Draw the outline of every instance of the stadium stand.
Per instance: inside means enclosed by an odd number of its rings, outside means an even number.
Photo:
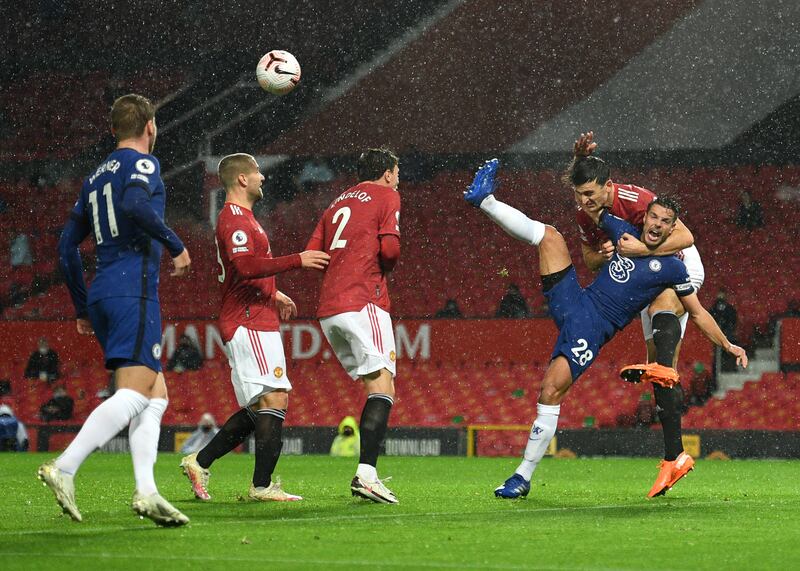
[[[644,171],[624,170],[615,173],[616,180],[639,183],[661,193],[670,192],[682,200],[686,213],[682,218],[693,231],[707,269],[701,300],[708,306],[721,286],[726,287],[739,313],[739,341],[750,342],[754,324],[765,328],[771,316],[784,312],[789,302],[800,297],[793,275],[800,271],[800,256],[796,255],[790,234],[778,230],[791,226],[796,215],[791,202],[780,199],[780,189],[800,187],[800,167],[760,167],[657,168]],[[511,239],[495,231],[484,217],[478,216],[458,198],[472,175],[467,171],[443,172],[428,183],[403,186],[403,256],[391,282],[395,315],[406,317],[431,317],[449,297],[457,300],[466,317],[492,317],[508,283],[517,283],[534,311],[545,303],[539,287],[535,253],[519,249]],[[176,226],[193,253],[194,287],[187,288],[176,280],[163,279],[160,293],[165,318],[195,318],[215,315],[219,292],[216,283],[217,267],[212,233],[207,224],[182,221]],[[572,215],[572,197],[560,182],[556,171],[507,171],[501,180],[503,198],[557,227],[565,235],[576,263],[580,258],[579,240]],[[34,235],[35,260],[42,260],[33,270],[11,268],[7,258],[0,263],[0,273],[28,287],[35,273],[51,274],[55,270],[54,247],[63,218],[76,194],[77,180],[46,190],[54,205],[39,216],[14,216],[1,233],[8,243],[17,231]],[[278,204],[272,212],[259,215],[270,235],[276,255],[303,250],[318,215],[335,195],[354,181],[344,178],[288,202]],[[4,318],[26,317],[59,318],[72,315],[66,289],[51,286],[44,295],[31,298],[20,307],[4,309]],[[296,300],[302,316],[313,317],[320,282],[297,271],[280,277],[280,287]],[[747,190],[764,206],[767,227],[749,232],[739,229],[734,222],[740,191]],[[25,195],[38,191],[24,184],[0,189],[11,211],[26,209]],[[578,262],[580,281],[588,284],[592,275]],[[781,265],[764,268],[764,259],[781,260]],[[419,295],[418,283],[428,283],[426,295]],[[473,266],[472,271],[463,271],[465,262]]]

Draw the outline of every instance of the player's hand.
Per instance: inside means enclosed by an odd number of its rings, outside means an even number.
[[[93,328],[89,320],[84,318],[78,318],[76,322],[77,330],[80,335],[93,335],[94,333]]]
[[[185,248],[179,255],[173,258],[174,269],[169,276],[178,277],[186,276],[189,272],[191,264],[191,260],[187,250]]]
[[[329,263],[330,257],[327,253],[315,250],[307,250],[300,253],[301,261],[301,267],[309,269],[324,270]]]
[[[620,256],[629,257],[640,257],[650,255],[651,253],[645,244],[635,237],[627,233],[624,233],[619,240],[617,244],[617,250]]]
[[[598,251],[599,255],[600,253],[606,261],[610,260],[615,252],[615,248],[613,244],[609,239],[601,244],[600,248]]]
[[[589,131],[588,133],[581,133],[580,137],[575,141],[574,148],[574,157],[585,157],[591,155],[597,147],[597,143],[593,143],[593,132]]]
[[[746,353],[744,349],[734,344],[730,344],[730,346],[725,350],[729,353],[735,356],[737,365],[740,365],[744,368],[746,368],[748,364],[748,358]]]
[[[297,307],[291,298],[277,290],[275,298],[276,305],[278,309],[281,320],[287,320],[293,317],[297,316]]]

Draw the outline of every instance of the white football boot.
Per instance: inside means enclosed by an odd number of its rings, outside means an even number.
[[[55,466],[55,461],[52,460],[40,466],[37,472],[38,478],[53,491],[57,501],[64,513],[68,514],[75,522],[82,522],[82,517],[75,502],[74,480],[72,475],[63,472]]]

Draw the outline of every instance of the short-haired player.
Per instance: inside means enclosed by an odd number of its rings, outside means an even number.
[[[379,503],[395,504],[399,500],[378,476],[376,465],[395,395],[396,353],[390,310],[387,278],[400,258],[400,196],[397,190],[399,182],[399,165],[397,155],[385,149],[369,149],[360,155],[358,163],[358,184],[346,190],[336,197],[324,212],[308,244],[308,249],[322,249],[330,254],[331,259],[323,280],[317,316],[325,336],[341,364],[351,377],[362,382],[368,395],[360,419],[361,446],[359,463],[351,485],[351,494]]]
[[[238,153],[224,157],[219,164],[219,177],[226,191],[226,200],[218,217],[215,238],[222,296],[219,325],[231,371],[231,380],[240,409],[229,418],[210,442],[201,450],[182,459],[181,466],[199,500],[211,500],[208,490],[209,469],[213,462],[228,453],[254,433],[255,437],[255,466],[248,496],[256,501],[295,501],[303,498],[284,491],[279,480],[272,478],[282,447],[282,427],[287,413],[289,393],[291,389],[279,327],[280,319],[288,319],[298,313],[294,301],[277,289],[275,275],[297,268],[323,270],[330,259],[326,253],[312,250],[275,258],[272,254],[267,234],[253,214],[252,208],[263,197],[262,186],[264,178],[254,157],[248,154]]]
[[[651,250],[636,235],[624,234],[615,246],[604,231],[593,222],[592,218],[602,209],[629,222],[640,231],[649,205],[657,196],[646,188],[613,182],[607,163],[592,154],[598,146],[591,131],[581,135],[574,145],[574,158],[564,176],[565,182],[572,186],[579,207],[576,216],[580,232],[584,262],[594,272],[601,270],[607,262],[615,249],[620,255],[628,258],[654,255],[679,256],[685,264],[695,290],[699,290],[704,282],[705,271],[691,232],[679,219],[674,230],[660,246]],[[669,387],[657,382],[664,377],[677,377],[677,364],[681,341],[685,332],[688,316],[674,291],[668,288],[656,297],[641,313],[641,321],[647,349],[647,364],[627,367],[623,370],[623,378],[636,383],[643,378],[653,381],[653,389],[664,440],[664,456],[656,479],[648,493],[648,497],[663,495],[694,467],[694,459],[684,451],[682,443],[681,416],[683,393],[679,384]]]
[[[58,458],[41,466],[37,475],[53,490],[62,509],[78,522],[82,518],[75,502],[73,477],[87,456],[107,442],[127,426],[136,484],[132,502],[133,511],[163,526],[178,526],[189,522],[188,518],[158,494],[152,468],[156,460],[161,418],[167,406],[167,388],[161,369],[161,320],[157,288],[162,247],[168,250],[173,259],[173,276],[187,276],[192,261],[180,238],[163,222],[166,198],[158,160],[152,155],[157,133],[154,105],[142,95],[130,94],[114,100],[110,116],[111,129],[117,141],[116,149],[86,178],[58,245],[59,261],[76,310],[78,333],[86,335],[95,334],[104,352],[105,367],[115,371],[117,391],[92,412],[73,441]],[[97,272],[87,294],[79,248],[80,243],[91,234],[96,244]]]

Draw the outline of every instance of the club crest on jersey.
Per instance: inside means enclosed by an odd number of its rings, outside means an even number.
[[[617,256],[617,259],[612,260],[609,264],[609,274],[613,280],[619,283],[624,283],[628,281],[632,272],[635,268],[635,264],[629,259],[621,256]]]
[[[658,272],[660,271],[662,267],[662,263],[658,260],[653,259],[649,263],[649,269],[653,272]]]
[[[390,361],[394,362],[396,359],[396,355],[395,351],[391,350],[389,355]]]
[[[281,367],[275,367],[273,371],[274,376],[277,378],[279,378],[283,376],[283,371]]]
[[[238,230],[233,233],[232,237],[232,241],[234,245],[241,246],[246,244],[248,240],[247,235],[244,231]]]
[[[162,349],[160,344],[158,343],[157,343],[153,345],[152,350],[152,354],[155,359],[160,359],[162,354]]]
[[[146,159],[139,159],[135,164],[136,170],[144,174],[153,174],[155,171],[155,165],[152,160]]]

